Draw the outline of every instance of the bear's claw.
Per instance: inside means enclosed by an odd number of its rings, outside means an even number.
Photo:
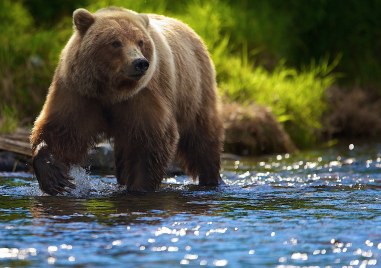
[[[40,189],[47,194],[52,195],[62,194],[65,192],[69,193],[71,189],[75,189],[75,185],[70,181],[74,180],[68,174],[68,166],[59,161],[55,160],[46,149],[39,150],[33,160],[33,167],[35,171],[36,176],[38,180]]]

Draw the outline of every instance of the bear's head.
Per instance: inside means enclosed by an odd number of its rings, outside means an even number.
[[[113,102],[122,101],[133,95],[146,86],[152,77],[156,63],[156,59],[154,43],[149,34],[149,19],[147,15],[120,8],[106,8],[93,13],[83,9],[78,9],[73,12],[73,20],[75,32],[66,50],[66,57],[70,57],[71,73],[78,85],[78,89],[81,94]]]

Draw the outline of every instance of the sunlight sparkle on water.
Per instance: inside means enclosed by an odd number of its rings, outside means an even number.
[[[231,160],[223,168],[221,175],[226,184],[218,189],[197,186],[188,176],[177,176],[165,179],[158,192],[136,195],[119,189],[113,176],[93,176],[80,169],[74,174],[79,192],[52,197],[37,192],[38,184],[35,178],[15,175],[1,178],[0,186],[0,261],[5,266],[17,266],[21,260],[33,267],[46,266],[94,266],[98,264],[121,267],[127,263],[134,267],[165,267],[173,265],[232,267],[379,267],[381,258],[381,200],[379,192],[381,188],[381,146],[363,148],[357,144],[351,151],[346,143],[339,152],[332,147],[321,151],[297,155],[275,155],[268,158]]]
[[[183,259],[194,260],[198,259],[198,255],[194,254],[187,254],[183,257],[185,258]]]
[[[48,249],[49,252],[56,252],[58,249],[58,247],[56,246],[49,246]]]
[[[48,257],[47,262],[48,260],[48,264],[55,264],[56,260],[56,258],[52,257]]]
[[[291,259],[298,260],[304,260],[302,261],[308,260],[308,255],[306,253],[302,253],[296,252],[298,253],[294,253],[291,255]]]
[[[0,248],[0,259],[13,258],[21,259],[25,259],[29,256],[36,256],[37,254],[37,250],[34,248],[19,249],[17,248]]]
[[[60,248],[63,249],[71,250],[73,248],[72,245],[64,244],[60,245]]]

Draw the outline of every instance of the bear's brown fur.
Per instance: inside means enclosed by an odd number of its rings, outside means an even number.
[[[95,143],[100,134],[114,138],[116,174],[117,182],[126,186],[129,191],[152,191],[157,189],[165,172],[165,168],[173,157],[177,157],[187,173],[199,181],[199,185],[218,185],[221,181],[219,174],[223,129],[218,109],[214,68],[205,46],[198,36],[189,27],[175,19],[153,14],[147,15],[120,8],[105,8],[93,14],[84,9],[77,9],[73,15],[75,30],[63,51],[43,108],[35,123],[31,137],[33,153],[33,166],[41,189],[48,194],[55,195],[74,187],[68,174],[69,165],[81,163],[89,147]]]

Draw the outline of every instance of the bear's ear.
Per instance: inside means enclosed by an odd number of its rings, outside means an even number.
[[[90,12],[85,9],[79,8],[81,9],[76,9],[73,14],[73,22],[77,30],[83,35],[94,22],[95,21],[94,17]]]
[[[149,19],[148,15],[144,14],[139,14],[140,18],[142,19],[143,25],[144,26],[147,28],[149,24]]]

